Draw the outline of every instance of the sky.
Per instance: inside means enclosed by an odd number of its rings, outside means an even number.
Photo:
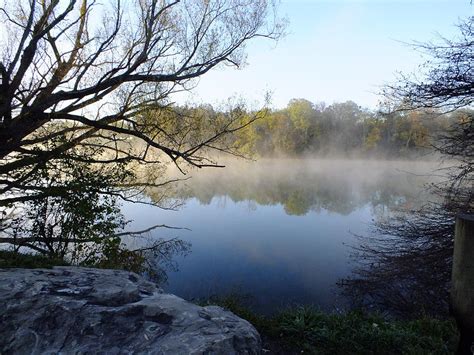
[[[414,50],[408,43],[433,41],[440,34],[448,38],[456,37],[457,31],[455,25],[460,19],[473,14],[474,7],[468,0],[282,0],[279,13],[288,19],[287,35],[277,43],[259,38],[247,47],[248,58],[246,66],[238,70],[226,67],[216,69],[203,76],[191,92],[177,97],[177,102],[221,104],[231,97],[238,97],[255,104],[262,103],[267,92],[271,93],[271,103],[274,108],[284,108],[292,98],[304,98],[315,103],[322,102],[328,104],[350,100],[366,108],[375,109],[380,99],[378,95],[382,85],[395,81],[397,71],[408,73],[415,72],[428,57]]]

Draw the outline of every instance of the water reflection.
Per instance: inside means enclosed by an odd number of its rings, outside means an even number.
[[[169,274],[169,282],[165,289],[188,299],[193,299],[234,292],[248,294],[255,308],[268,313],[289,304],[315,304],[326,309],[346,303],[337,294],[336,282],[351,273],[350,245],[357,242],[354,235],[367,235],[374,219],[388,218],[394,208],[412,208],[431,198],[422,187],[428,180],[425,174],[434,168],[430,163],[414,163],[369,161],[279,160],[252,163],[238,162],[229,164],[226,169],[210,169],[194,173],[192,178],[173,192],[171,199],[186,200],[185,206],[177,212],[159,210],[145,206],[125,206],[125,212],[139,227],[152,222],[191,228],[189,232],[176,232],[172,234],[192,243],[192,252],[188,257],[177,259],[181,271]],[[156,237],[168,236],[164,231],[158,231]],[[149,191],[151,199],[156,193],[162,196],[160,192]]]
[[[262,160],[257,162],[230,162],[227,168],[200,171],[182,185],[172,197],[185,199],[196,198],[201,204],[209,205],[214,197],[228,196],[232,202],[251,201],[260,206],[264,206],[281,204],[288,215],[304,215],[311,211],[318,213],[323,210],[347,215],[368,203],[371,207],[383,206],[389,208],[405,204],[410,207],[428,197],[421,195],[425,192],[421,187],[427,180],[425,175],[434,166],[430,162],[399,162],[328,160]],[[155,195],[150,191],[150,197]]]

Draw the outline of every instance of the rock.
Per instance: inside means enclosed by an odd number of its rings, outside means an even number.
[[[68,267],[56,267],[52,269],[0,269],[0,354],[82,354],[86,353],[121,354],[259,354],[261,347],[260,335],[251,324],[230,312],[215,306],[201,307],[170,294],[166,294],[159,288],[136,274],[124,271]]]

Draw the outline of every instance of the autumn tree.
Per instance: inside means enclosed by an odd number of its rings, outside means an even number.
[[[232,119],[218,124],[216,128],[198,140],[180,130],[177,135],[149,117],[143,119],[147,111],[169,110],[174,93],[192,88],[195,80],[217,66],[239,67],[245,63],[245,46],[249,41],[259,37],[277,39],[281,36],[284,26],[277,17],[275,4],[271,1],[223,0],[146,0],[99,2],[92,0],[25,0],[16,2],[6,1],[0,8],[1,55],[0,62],[0,206],[43,196],[42,187],[35,174],[54,159],[70,159],[110,165],[119,162],[161,162],[167,159],[179,166],[184,163],[199,167],[216,164],[206,159],[205,148],[213,148],[220,137],[241,128],[237,121]],[[98,149],[95,153],[87,156],[81,154],[81,147]]]
[[[179,109],[173,104],[174,94],[194,87],[197,79],[218,66],[240,67],[246,63],[245,45],[256,38],[279,39],[284,29],[284,22],[278,18],[273,0],[114,0],[102,2],[91,0],[20,0],[0,2],[0,224],[1,242],[29,248],[38,252],[62,257],[79,248],[71,248],[72,243],[96,243],[103,255],[129,255],[121,248],[117,248],[124,224],[114,202],[116,198],[129,199],[145,187],[166,185],[170,180],[160,181],[164,163],[174,164],[181,172],[188,166],[202,167],[218,165],[208,155],[210,150],[228,151],[224,137],[250,124],[263,113],[258,111],[243,123],[238,115],[203,115],[203,111]],[[139,166],[155,164],[146,174],[140,172]],[[23,221],[31,210],[29,221]],[[88,214],[82,220],[78,213]],[[80,195],[88,201],[78,201]],[[103,199],[104,193],[112,199]]]

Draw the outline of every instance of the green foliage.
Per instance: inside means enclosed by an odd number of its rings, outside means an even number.
[[[23,205],[12,223],[12,235],[11,244],[18,248],[22,247],[30,249],[54,259],[65,260],[75,264],[98,262],[104,251],[120,247],[120,239],[115,235],[117,231],[123,229],[126,223],[117,203],[117,199],[113,194],[112,179],[123,179],[121,175],[108,175],[88,165],[69,160],[64,160],[53,167],[48,165],[41,172],[43,197],[28,201]]]
[[[26,254],[13,251],[9,250],[0,250],[0,268],[51,268],[54,266],[64,266],[69,265],[67,262],[61,259],[56,259],[41,255],[37,254]]]
[[[358,312],[352,312],[345,314],[325,314],[311,307],[303,307],[283,312],[278,318],[279,330],[284,338],[290,339],[299,348],[316,353],[397,354],[447,354],[452,352],[456,343],[456,328],[453,322],[436,320],[427,318],[413,321],[388,321],[377,315],[368,315]]]
[[[436,111],[424,109],[408,112],[395,112],[388,114],[367,110],[350,101],[330,105],[316,104],[304,99],[292,99],[286,108],[263,113],[248,111],[243,106],[225,111],[219,111],[209,105],[194,107],[178,107],[144,112],[140,117],[140,125],[147,128],[147,133],[155,135],[175,149],[194,146],[204,143],[201,149],[213,147],[219,150],[250,157],[281,156],[296,156],[308,154],[331,155],[366,154],[394,157],[405,157],[414,152],[425,151],[439,141],[439,135],[446,132],[451,123],[456,121],[460,113],[455,112],[442,116]],[[226,131],[225,135],[215,140],[207,141],[221,131]]]
[[[144,273],[155,280],[161,282],[166,280],[166,270],[176,268],[172,259],[175,254],[186,254],[190,248],[189,244],[178,239],[148,239],[140,232],[123,232],[127,223],[120,209],[119,198],[138,193],[128,186],[128,182],[134,182],[135,176],[127,161],[119,161],[110,164],[83,162],[86,156],[99,157],[103,151],[102,147],[92,149],[75,149],[60,159],[48,161],[42,168],[34,171],[34,178],[38,180],[36,191],[25,202],[12,205],[8,214],[0,214],[0,232],[2,232],[2,242],[10,245],[12,253],[2,264],[11,267],[50,266],[67,264],[91,267],[123,269],[139,273]],[[136,250],[129,250],[123,240],[127,236],[141,239]]]
[[[103,249],[102,253],[98,259],[88,265],[85,262],[85,265],[99,268],[110,269],[119,269],[131,271],[137,273],[142,273],[147,270],[145,266],[146,262],[146,259],[144,255],[137,251],[132,251],[125,248],[121,245],[120,240],[114,239],[112,243],[107,243]]]
[[[184,256],[188,254],[191,246],[189,243],[177,238],[172,238],[167,240],[161,239],[154,239],[148,242],[144,247],[132,250],[127,249],[123,244],[117,242],[113,245],[108,244],[102,251],[101,257],[95,262],[88,266],[111,269],[121,269],[130,271],[141,274],[157,283],[161,284],[166,282],[168,277],[167,270],[178,271],[177,263],[173,259],[176,255],[180,255]]]
[[[458,336],[456,325],[453,320],[440,320],[429,318],[423,318],[416,320],[388,320],[379,315],[369,315],[356,311],[334,314],[325,313],[313,307],[297,307],[285,310],[271,317],[267,317],[254,313],[248,308],[242,305],[242,297],[235,294],[209,300],[203,304],[216,304],[229,310],[252,323],[259,331],[264,339],[264,348],[278,349],[282,353],[340,354],[452,354],[457,344]]]
[[[263,118],[235,134],[235,143],[242,153],[261,156],[271,156],[276,155],[295,156],[307,154],[318,154],[322,155],[335,154],[367,154],[394,157],[405,157],[411,153],[429,150],[432,145],[438,143],[440,134],[445,133],[450,124],[456,121],[461,112],[455,112],[442,116],[434,110],[419,110],[408,113],[396,112],[389,114],[383,114],[362,109],[353,102],[337,103],[326,107],[324,104],[316,105],[304,99],[290,100],[287,108],[270,112]]]
[[[370,128],[369,132],[364,142],[364,147],[369,150],[376,148],[378,144],[381,139],[382,138],[380,129],[376,126],[374,124],[374,126]]]

